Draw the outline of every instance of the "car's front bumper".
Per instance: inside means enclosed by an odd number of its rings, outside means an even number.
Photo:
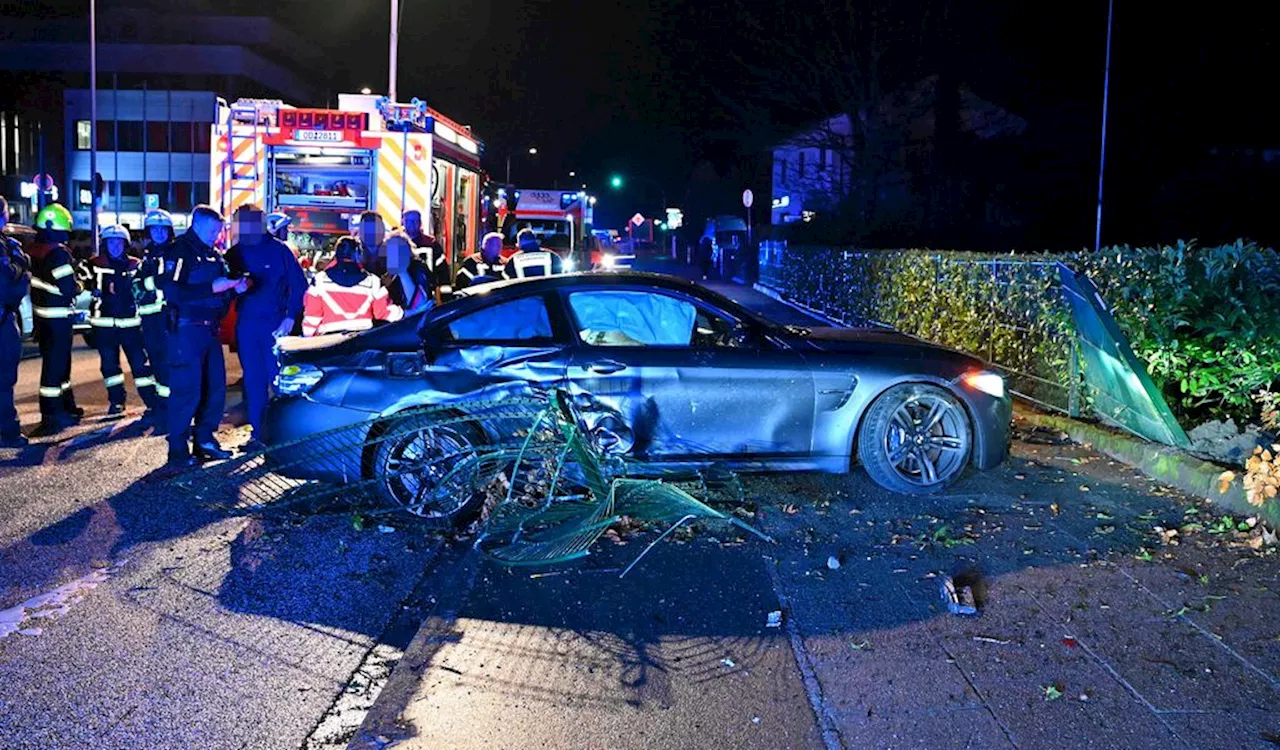
[[[973,465],[980,470],[987,470],[997,466],[1008,457],[1011,434],[1012,409],[1013,405],[1011,396],[996,398],[983,395],[970,395],[966,400],[974,418],[976,441]]]
[[[280,397],[270,401],[263,423],[265,443],[273,449],[267,454],[276,471],[290,478],[345,482],[358,481],[362,475],[363,452],[365,440],[376,415],[367,411],[319,403],[304,397]]]

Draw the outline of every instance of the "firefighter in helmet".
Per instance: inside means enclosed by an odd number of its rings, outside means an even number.
[[[135,284],[135,292],[138,302],[138,312],[142,320],[142,330],[144,346],[156,383],[156,392],[163,400],[169,397],[168,378],[168,334],[165,313],[165,296],[163,286],[165,257],[175,239],[174,224],[171,214],[164,209],[153,209],[147,213],[144,219],[144,236],[143,253]],[[166,420],[157,420],[157,427],[167,428]]]
[[[32,263],[31,293],[35,327],[42,358],[39,397],[41,417],[40,434],[54,434],[85,414],[76,404],[71,387],[71,353],[74,321],[78,317],[72,303],[82,289],[77,279],[72,254],[66,244],[73,227],[72,215],[62,204],[50,203],[38,213],[34,223],[38,238],[28,248]]]
[[[108,415],[115,416],[124,413],[126,399],[120,355],[122,349],[133,373],[135,386],[148,409],[143,420],[154,421],[160,408],[160,401],[144,349],[142,323],[134,290],[141,263],[126,253],[130,240],[129,230],[119,224],[102,228],[98,254],[88,263],[91,276],[90,289],[93,296],[89,320],[95,331],[94,342],[99,352],[101,369],[109,400]]]

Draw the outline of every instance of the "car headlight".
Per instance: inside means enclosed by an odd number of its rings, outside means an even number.
[[[562,265],[562,269],[566,272],[571,272],[576,268],[576,264],[573,258],[568,258],[563,261]]]
[[[323,379],[324,373],[321,369],[309,364],[301,364],[282,367],[275,381],[275,388],[278,395],[286,396],[299,395],[307,392]]]
[[[602,260],[602,264],[604,268],[609,269],[613,269],[616,264],[616,260],[615,256],[611,255],[605,255]]]
[[[963,382],[969,387],[999,399],[1004,398],[1006,393],[1004,377],[999,374],[987,371],[968,373],[963,378]]]

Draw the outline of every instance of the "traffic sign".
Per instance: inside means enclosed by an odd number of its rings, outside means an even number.
[[[752,191],[749,189],[745,189],[742,195],[743,206],[746,208],[751,208],[754,199]]]
[[[145,208],[148,210],[159,209],[159,194],[151,193],[147,193],[145,196]]]
[[[630,223],[637,227],[643,224],[646,220],[644,216],[638,212],[631,218]]]

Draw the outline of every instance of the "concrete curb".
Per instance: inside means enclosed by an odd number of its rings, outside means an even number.
[[[1021,411],[1017,414],[1031,424],[1064,432],[1075,442],[1091,444],[1094,449],[1113,459],[1135,467],[1150,477],[1194,496],[1202,498],[1236,515],[1255,516],[1273,526],[1280,525],[1280,508],[1274,502],[1262,509],[1249,504],[1240,478],[1232,482],[1224,494],[1219,491],[1219,476],[1225,471],[1221,466],[1195,457],[1174,448],[1145,441],[1139,438],[1103,427],[1065,417]],[[1243,467],[1234,470],[1238,475],[1243,474]]]

